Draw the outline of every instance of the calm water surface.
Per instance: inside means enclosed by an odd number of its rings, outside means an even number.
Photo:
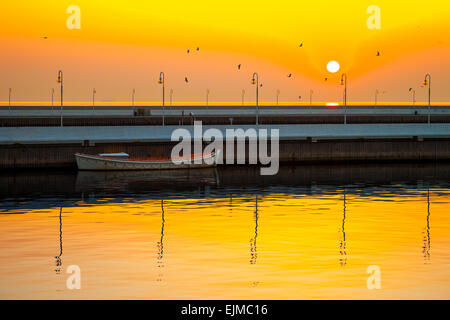
[[[258,168],[232,167],[194,171],[107,173],[22,171],[0,173],[0,299],[22,298],[115,299],[121,298],[174,299],[309,299],[313,298],[410,299],[450,299],[450,164],[445,164],[371,165],[282,167],[275,177],[260,177]],[[67,269],[72,264],[81,268],[81,290],[66,289]],[[367,289],[367,268],[372,264],[381,269],[381,290]]]

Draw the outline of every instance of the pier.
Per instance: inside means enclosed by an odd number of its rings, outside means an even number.
[[[280,163],[354,162],[391,161],[450,161],[450,123],[434,123],[430,124],[404,123],[402,124],[347,124],[263,125],[231,125],[203,126],[204,131],[213,127],[222,131],[240,128],[244,130],[254,128],[271,130],[279,129],[279,143]],[[192,125],[178,126],[99,126],[85,127],[81,126],[47,127],[0,127],[0,168],[31,168],[76,167],[74,153],[79,152],[91,154],[121,152],[126,152],[138,158],[169,156],[173,147],[177,142],[171,141],[172,130],[181,127],[193,132]],[[226,148],[222,151],[226,154]]]

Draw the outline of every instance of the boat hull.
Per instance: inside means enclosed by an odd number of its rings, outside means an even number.
[[[184,169],[207,168],[216,166],[216,154],[212,154],[198,159],[190,159],[188,163],[175,164],[170,160],[152,161],[139,161],[129,160],[113,159],[97,156],[77,153],[75,154],[77,165],[79,170],[117,171],[126,170],[161,170]]]

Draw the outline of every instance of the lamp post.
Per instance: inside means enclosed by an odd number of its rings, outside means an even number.
[[[416,96],[415,98],[416,94],[416,91],[414,90],[411,91],[412,95],[412,102],[414,106],[416,102]]]
[[[258,73],[254,72],[253,75],[251,82],[251,84],[256,85],[256,125],[258,125],[259,121],[259,107],[258,103],[259,97],[259,77]]]
[[[278,106],[279,103],[279,99],[280,91],[281,90],[277,89],[276,94],[276,103]]]
[[[93,98],[92,99],[93,107],[92,111],[94,112],[95,111],[94,106],[95,108],[95,98],[96,90],[94,87],[93,92]]]
[[[428,86],[428,124],[432,123],[431,122],[430,120],[431,114],[430,116],[431,108],[431,76],[430,74],[426,74],[425,79],[423,83],[423,85]]]
[[[245,93],[246,93],[245,89],[242,89],[242,106],[244,106],[244,101]]]
[[[8,102],[9,111],[11,111],[11,100],[12,88],[9,88],[9,104]]]
[[[135,95],[136,91],[133,87],[132,94],[132,102],[133,112],[135,108],[134,109],[135,105]]]
[[[60,113],[60,124],[62,128],[63,126],[63,73],[60,69],[58,72],[58,76],[57,83],[61,84],[60,85],[60,96],[61,100]]]
[[[378,89],[376,89],[375,94],[375,105],[377,105],[377,102],[378,96],[380,93]]]
[[[210,91],[208,88],[206,91],[206,104],[208,110],[209,97]]]
[[[310,93],[310,106],[312,106],[312,97],[314,93],[314,92],[311,88]]]
[[[344,89],[344,124],[347,124],[346,116],[347,110],[347,74],[345,73],[341,75],[341,80],[340,84],[345,86]]]
[[[173,89],[170,89],[170,106],[172,106],[172,103],[173,91],[174,93]]]
[[[159,80],[158,83],[161,84],[162,84],[162,105],[163,113],[162,124],[164,127],[165,123],[165,87],[165,77],[164,72],[160,72]]]
[[[54,96],[55,90],[53,87],[51,90],[51,102],[52,110],[53,112],[54,100]]]

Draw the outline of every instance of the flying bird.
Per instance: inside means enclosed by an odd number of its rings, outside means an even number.
[[[293,77],[292,76],[291,72],[290,75],[289,73],[287,77],[289,78]]]
[[[190,52],[189,48],[187,51],[188,55]]]
[[[199,47],[197,47],[196,50],[199,51]]]
[[[47,36],[43,36],[43,37],[40,38],[43,39],[45,40],[49,38]]]
[[[238,64],[238,70],[242,69],[241,68],[241,64]]]
[[[380,56],[380,51],[377,51],[377,56]]]
[[[413,89],[414,88],[409,88],[409,92],[411,92]]]
[[[189,81],[187,77],[184,78],[186,79],[184,79],[187,84]]]
[[[303,47],[303,43],[302,42],[299,46],[299,47]]]
[[[329,79],[327,78],[323,79],[325,80],[325,82]]]

